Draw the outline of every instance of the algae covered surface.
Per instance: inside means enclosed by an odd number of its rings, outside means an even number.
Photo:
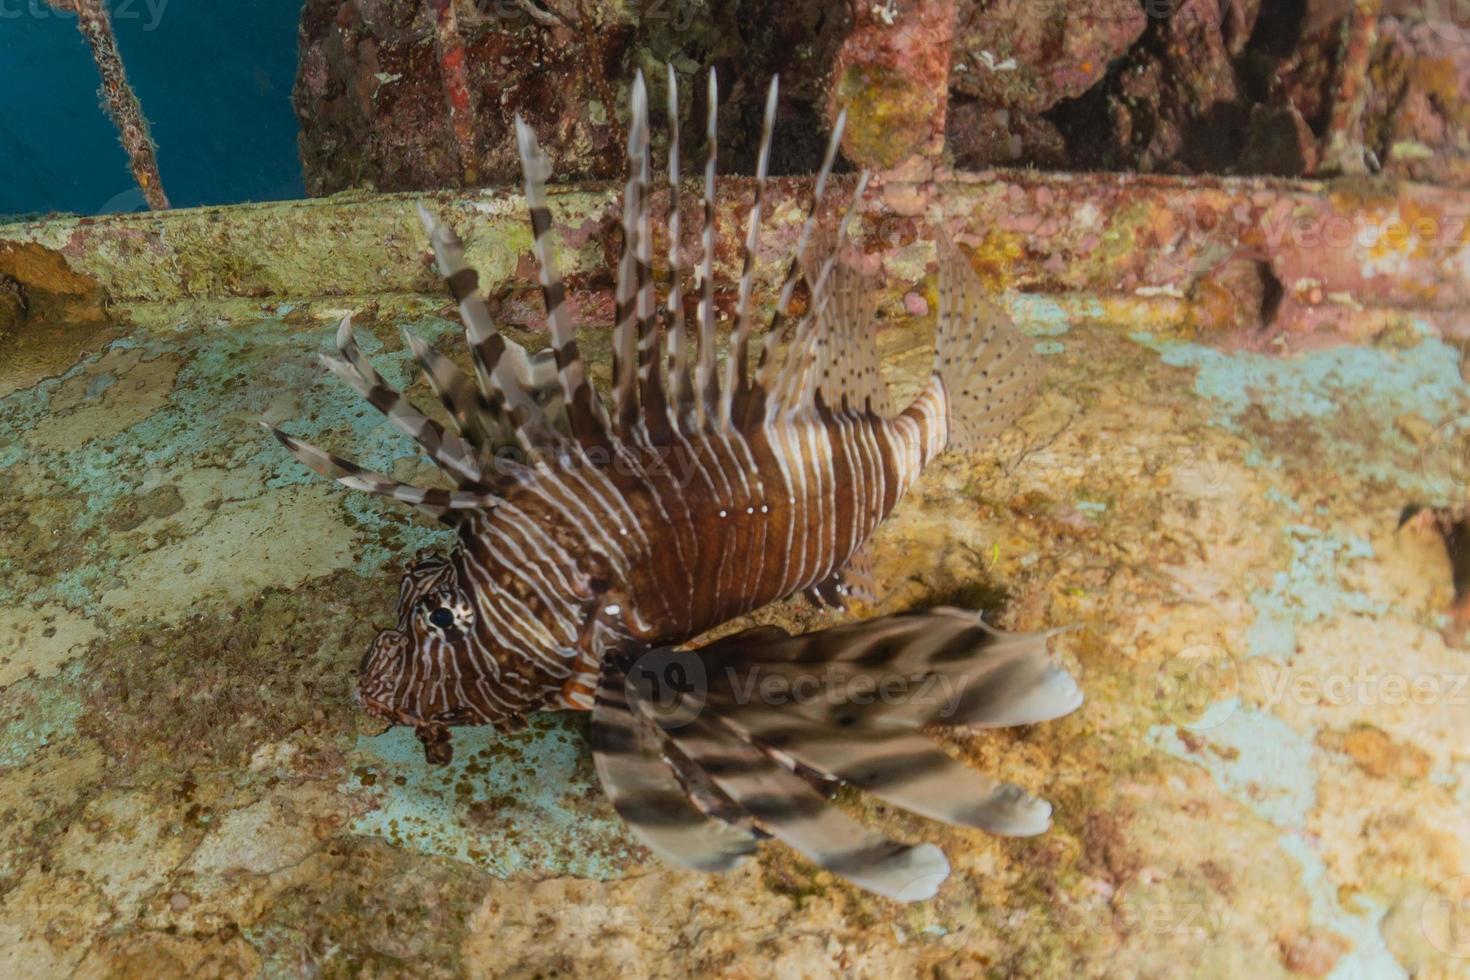
[[[929,824],[855,793],[841,804],[903,840],[934,839],[955,867],[935,900],[902,907],[859,891],[770,844],[733,874],[713,878],[661,864],[623,829],[596,785],[580,715],[539,715],[525,732],[461,731],[454,766],[428,769],[408,732],[382,729],[353,706],[354,669],[375,628],[391,617],[401,563],[445,534],[380,500],[361,499],[307,473],[258,427],[263,419],[399,477],[422,476],[410,443],[315,365],[341,312],[359,308],[358,339],[388,379],[428,402],[397,330],[403,325],[452,352],[457,328],[433,303],[402,298],[390,303],[197,302],[120,310],[116,328],[17,371],[0,350],[0,965],[5,975],[486,976],[615,975],[1455,976],[1470,973],[1463,903],[1470,874],[1470,654],[1442,639],[1450,576],[1441,543],[1395,527],[1402,505],[1464,491],[1446,481],[1444,425],[1469,414],[1455,350],[1411,328],[1393,342],[1268,357],[1175,340],[1168,324],[1111,323],[1103,306],[1014,299],[1016,318],[1042,338],[1050,370],[1034,409],[988,453],[939,459],[874,541],[882,602],[853,616],[946,600],[986,607],[1009,629],[1080,625],[1054,642],[1089,698],[1077,715],[1029,730],[934,733],[950,752],[1054,801],[1055,827],[1040,838],[1013,840]],[[928,370],[927,317],[885,325],[880,338],[895,387],[911,392]],[[758,615],[794,629],[818,628],[835,620],[793,599]]]

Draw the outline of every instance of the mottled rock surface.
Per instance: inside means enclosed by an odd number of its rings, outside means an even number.
[[[303,13],[296,104],[309,191],[317,196],[357,186],[394,191],[514,183],[518,178],[511,119],[519,112],[535,125],[564,179],[617,176],[623,171],[622,128],[630,79],[641,68],[652,82],[655,122],[662,113],[664,64],[673,64],[682,82],[686,164],[702,155],[704,72],[713,65],[721,76],[721,169],[752,172],[764,85],[774,73],[783,79],[772,172],[805,174],[817,168],[825,132],[841,106],[851,113],[844,160],[915,183],[943,162],[971,170],[993,166],[1295,176],[1377,172],[1463,187],[1470,157],[1470,28],[1452,2],[1380,1],[1349,31],[1354,4],[1344,0],[1272,5],[1249,0],[1104,0],[1084,6],[1055,0],[890,0],[853,7],[814,2],[556,3],[504,0],[310,0]],[[1343,62],[1354,44],[1362,58]]]
[[[733,172],[752,172],[766,84],[774,73],[782,77],[783,109],[772,167],[775,174],[814,171],[823,150],[826,69],[846,32],[844,8],[814,2],[717,4],[696,2],[518,4],[510,0],[454,4],[462,53],[446,59],[430,4],[400,0],[309,0],[304,9],[300,36],[301,62],[295,94],[308,192],[316,196],[361,186],[385,191],[518,183],[520,176],[512,121],[518,112],[533,124],[555,162],[557,180],[620,176],[624,171],[628,87],[637,68],[649,78],[656,133],[662,131],[665,62],[679,72],[687,158],[703,152],[705,68],[713,64],[719,70],[722,167]],[[472,121],[469,169],[451,122],[450,99],[466,98]],[[452,70],[463,71],[464,93],[445,87]]]

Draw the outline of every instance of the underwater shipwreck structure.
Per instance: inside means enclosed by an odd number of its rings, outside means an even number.
[[[1469,30],[1445,12],[1372,2],[1290,5],[1294,18],[1249,2],[1099,3],[1085,18],[1052,4],[889,2],[856,9],[793,3],[750,29],[747,4],[701,6],[688,20],[602,3],[424,4],[309,1],[303,10],[298,107],[310,200],[90,216],[57,215],[0,226],[0,969],[8,975],[140,975],[1465,976],[1470,969],[1470,670],[1464,574],[1470,258]],[[972,271],[1032,341],[1047,369],[1034,404],[983,453],[940,455],[872,539],[873,600],[838,614],[794,597],[736,622],[801,632],[938,604],[981,609],[1010,631],[1079,626],[1052,644],[1088,699],[1076,713],[1041,726],[930,733],[949,756],[1053,801],[1052,828],[1023,839],[934,824],[847,789],[835,805],[894,839],[938,843],[952,871],[932,899],[898,906],[769,843],[734,871],[716,877],[664,863],[627,830],[598,788],[582,712],[535,713],[521,731],[457,728],[452,761],[430,767],[414,734],[361,713],[352,671],[395,605],[403,562],[447,542],[444,529],[316,480],[259,428],[279,424],[407,484],[432,478],[410,441],[320,376],[343,315],[387,381],[424,405],[435,401],[400,328],[449,353],[462,331],[415,214],[423,203],[457,231],[500,331],[535,352],[550,336],[510,128],[518,111],[534,122],[558,168],[547,201],[591,377],[607,386],[617,292],[630,78],[654,58],[692,81],[712,64],[728,71],[729,169],[716,199],[715,308],[735,313],[765,77],[779,70],[791,105],[777,121],[753,303],[775,307],[829,120],[846,108],[845,161],[875,174],[851,230],[856,266],[876,284],[882,371],[901,404],[928,381],[939,300],[934,225],[947,224]],[[700,256],[698,172],[682,183],[684,251]],[[654,241],[668,244],[663,186],[651,211]]]

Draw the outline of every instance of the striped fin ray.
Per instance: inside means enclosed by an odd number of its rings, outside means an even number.
[[[671,327],[669,338],[670,384],[669,398],[676,420],[681,427],[687,424],[687,417],[692,406],[693,393],[690,358],[690,341],[683,303],[683,288],[680,252],[682,230],[679,200],[679,171],[680,167],[677,75],[671,63],[667,65],[667,113],[669,130],[668,169],[669,204],[666,219],[669,239],[668,258],[670,283],[667,298]]]
[[[855,692],[880,680],[911,687],[929,685],[926,696],[888,699],[856,710],[856,702],[799,700],[786,707],[790,716],[862,731],[871,729],[918,728],[932,724],[1003,727],[1051,721],[1079,708],[1083,697],[1074,679],[1048,654],[1047,641],[1059,631],[1019,634],[1000,632],[985,625],[975,613],[942,607],[925,613],[895,615],[802,635],[785,641],[738,645],[736,636],[711,645],[704,654],[713,669],[729,669],[759,661],[760,672],[792,687],[819,667],[824,681],[842,691]],[[733,710],[738,707],[737,693],[712,686],[709,699]]]
[[[322,364],[354,389],[398,428],[415,440],[440,468],[451,474],[461,487],[482,485],[482,474],[474,452],[459,436],[448,432],[438,423],[426,417],[384,379],[367,360],[356,343],[349,314],[340,321],[335,341],[342,359],[321,356]]]
[[[932,897],[950,872],[943,852],[931,844],[905,845],[868,829],[833,805],[806,780],[724,726],[702,715],[674,732],[672,740],[693,764],[705,771],[715,785],[748,813],[758,826],[820,866],[872,892],[900,901],[917,901]]]
[[[608,437],[606,412],[588,378],[575,337],[575,330],[566,306],[566,288],[559,271],[545,186],[552,169],[550,160],[541,148],[531,127],[517,114],[515,121],[518,147],[533,233],[533,244],[562,395],[573,436],[585,447],[606,445]]]
[[[654,244],[650,198],[652,175],[649,112],[646,86],[641,70],[635,76],[632,93],[633,113],[633,128],[629,138],[637,137],[630,145],[630,164],[636,175],[638,191],[634,261],[636,277],[637,373],[643,423],[655,445],[667,444],[671,430],[661,354],[662,338],[657,316],[656,288],[653,277],[652,258]]]
[[[696,424],[700,430],[706,429],[719,401],[719,383],[716,369],[715,328],[716,314],[714,303],[713,264],[717,238],[716,215],[716,196],[718,85],[715,70],[712,66],[708,75],[707,96],[707,126],[706,130],[707,152],[704,173],[701,238],[703,253],[698,271],[701,288],[701,294],[698,306],[699,342],[695,398]]]
[[[632,118],[628,131],[627,151],[629,170],[622,201],[623,248],[618,267],[615,291],[615,311],[612,350],[613,368],[612,393],[614,431],[621,437],[631,433],[640,420],[639,381],[642,325],[641,317],[643,273],[640,269],[640,234],[646,208],[646,183],[644,179],[644,163],[648,138],[646,89],[640,72],[635,77],[632,93]]]
[[[534,456],[564,449],[564,441],[540,407],[522,385],[510,360],[504,358],[508,343],[494,325],[486,306],[478,291],[478,275],[465,259],[461,242],[449,226],[440,221],[420,203],[418,212],[435,254],[440,271],[460,309],[481,392],[492,405],[502,396],[514,422],[517,439],[523,449]]]
[[[839,112],[813,187],[813,192],[807,215],[798,234],[797,241],[781,288],[773,317],[767,328],[767,342],[762,346],[758,368],[758,383],[766,393],[773,389],[777,370],[782,361],[772,355],[773,349],[772,339],[781,333],[796,288],[803,278],[803,273],[811,266],[809,252],[820,213],[820,208],[845,128],[847,114],[845,108]]]
[[[736,322],[726,363],[725,383],[720,404],[719,422],[729,428],[733,420],[740,420],[749,381],[749,341],[751,329],[750,311],[763,205],[766,191],[770,152],[779,88],[779,76],[773,76],[769,86],[764,110],[757,162],[754,199],[748,214],[746,235],[742,248],[742,266],[737,295]]]
[[[755,849],[756,837],[750,830],[702,813],[666,759],[667,741],[656,723],[643,712],[637,702],[630,703],[625,672],[612,664],[602,672],[592,713],[591,738],[595,769],[614,808],[646,846],[667,860],[705,871],[723,871],[732,867]]]
[[[460,523],[457,512],[489,509],[496,505],[500,499],[493,494],[473,491],[415,487],[363,467],[349,460],[332,454],[262,423],[298,460],[319,474],[354,489],[389,497],[412,505],[425,514],[452,526]]]
[[[920,732],[904,730],[886,731],[857,740],[848,731],[769,717],[764,734],[758,737],[739,722],[753,719],[737,719],[731,723],[746,736],[768,748],[786,754],[827,777],[849,784],[913,813],[950,824],[972,827],[1005,836],[1032,836],[1048,830],[1052,809],[1049,803],[1026,793],[1019,786],[994,780],[951,758]]]
[[[758,827],[862,887],[902,900],[930,897],[949,869],[937,848],[904,845],[873,834],[828,803],[813,780],[834,780],[856,786],[911,812],[942,821],[1008,835],[1034,835],[1049,826],[1051,807],[1018,787],[989,778],[954,760],[919,731],[928,724],[989,726],[1027,724],[1065,715],[1080,705],[1080,690],[1046,651],[1050,633],[1008,634],[988,628],[975,613],[939,608],[925,613],[890,616],[793,637],[773,628],[754,628],[664,660],[680,666],[677,675],[655,669],[651,680],[634,669],[624,688],[631,711],[644,713],[659,724],[671,773],[675,758],[696,769]],[[648,792],[653,814],[668,806],[669,776],[644,772],[646,789],[625,778],[622,789],[625,810],[637,813],[640,793]]]
[[[502,406],[492,406],[483,394],[464,374],[454,362],[406,329],[402,332],[406,343],[423,369],[430,384],[462,436],[477,450],[482,464],[495,448],[514,441],[513,427]]]

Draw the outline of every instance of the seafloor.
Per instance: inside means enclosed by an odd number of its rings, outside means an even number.
[[[1253,353],[1200,334],[1167,288],[1125,304],[1075,290],[1007,298],[1051,366],[1036,407],[987,454],[941,459],[875,538],[883,611],[941,599],[989,608],[1010,628],[1082,627],[1055,642],[1088,696],[1075,716],[1027,730],[936,735],[955,754],[1054,801],[1055,827],[1043,837],[1016,841],[927,823],[852,793],[841,804],[898,837],[939,842],[955,870],[934,900],[905,907],[865,894],[770,843],[736,872],[717,878],[667,867],[635,842],[599,793],[578,715],[548,714],[513,736],[461,729],[453,766],[427,769],[411,733],[368,720],[352,704],[353,671],[376,625],[390,620],[401,561],[444,537],[389,504],[346,492],[306,472],[257,426],[264,418],[398,475],[422,474],[408,442],[314,364],[342,311],[358,310],[359,338],[389,379],[424,395],[398,332],[404,323],[453,351],[455,326],[425,266],[408,200],[383,198],[0,228],[0,248],[31,263],[31,313],[0,333],[0,972],[7,976],[587,975],[864,976],[1470,976],[1470,653],[1445,641],[1451,577],[1442,542],[1415,527],[1395,529],[1403,506],[1462,495],[1453,453],[1467,402],[1458,349],[1411,315],[1366,342]],[[471,252],[506,318],[537,326],[525,275],[529,240],[512,197],[454,203],[455,220],[505,233],[470,235]],[[880,337],[893,380],[910,391],[926,372],[932,316],[890,320]],[[887,309],[931,307],[923,243],[900,242],[908,264],[891,265]],[[574,268],[597,268],[599,244],[576,212],[605,213],[605,193],[562,202],[563,225],[584,230]],[[832,620],[794,599],[760,617],[805,630]]]

